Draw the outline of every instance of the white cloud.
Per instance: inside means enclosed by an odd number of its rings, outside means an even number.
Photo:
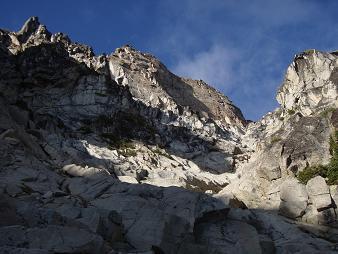
[[[284,73],[294,54],[307,48],[319,47],[315,45],[328,45],[329,49],[334,48],[338,30],[327,25],[332,23],[332,17],[323,14],[323,8],[319,8],[321,4],[315,1],[297,0],[287,0],[283,1],[273,0],[226,0],[201,1],[195,0],[181,0],[178,6],[177,1],[161,1],[160,10],[165,10],[165,13],[161,13],[161,28],[157,34],[149,40],[151,51],[160,57],[165,55],[169,67],[175,74],[196,79],[201,79],[220,90],[236,102],[252,118],[256,119],[275,105],[274,95],[283,78]],[[321,31],[327,31],[327,27],[331,27],[328,34]],[[316,34],[321,34],[320,38]]]
[[[183,57],[172,70],[174,73],[178,75],[195,79],[201,79],[213,86],[218,88],[222,88],[223,91],[230,87],[232,82],[233,72],[233,65],[237,58],[237,54],[235,50],[229,49],[219,45],[213,45],[209,50],[202,52],[196,54],[191,57]]]

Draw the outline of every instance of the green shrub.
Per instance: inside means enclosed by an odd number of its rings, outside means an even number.
[[[102,133],[101,136],[107,143],[108,141],[108,149],[112,150],[117,149],[118,149],[119,154],[120,154],[126,157],[135,156],[137,155],[137,152],[135,150],[136,147],[135,146],[132,142],[132,141],[126,139],[122,139],[112,133]]]
[[[278,142],[282,140],[283,139],[277,136],[275,136],[271,138],[271,144],[277,143]]]
[[[295,114],[295,110],[293,109],[288,109],[288,111],[287,111],[289,115],[291,115]]]
[[[333,157],[333,158],[337,158],[338,154],[338,142],[337,144],[338,136],[338,131],[335,131],[333,136],[330,137],[330,144],[329,142],[330,148],[330,152]]]
[[[146,138],[154,138],[155,134],[156,134],[156,130],[148,120],[141,115],[135,113],[121,112],[117,115],[117,117],[118,125],[114,125],[118,127],[118,131],[122,130],[123,137],[124,136],[132,137],[139,136],[144,136],[148,135],[149,137]]]
[[[122,149],[135,149],[135,146],[131,141],[122,139],[119,144],[119,148]]]
[[[322,117],[328,117],[328,116],[331,112],[335,111],[335,108],[328,108],[324,110],[320,113]]]
[[[329,166],[328,164],[328,169],[327,173],[328,181],[329,184],[338,184],[338,142],[338,131],[335,131],[334,135],[330,137],[330,151],[332,155],[332,156]]]
[[[304,53],[309,54],[315,53],[315,49],[308,49],[304,51]]]
[[[32,189],[28,186],[24,184],[23,183],[20,187],[23,192],[30,195],[31,194],[34,192],[33,189]]]
[[[135,149],[135,147],[133,143],[130,140],[126,139],[121,139],[121,138],[117,136],[112,133],[102,133],[101,136],[110,146],[110,147],[114,147],[118,149]]]
[[[132,125],[139,127],[147,127],[147,123],[146,119],[142,116],[137,114],[127,113],[125,111],[120,120],[123,121],[124,121]]]
[[[107,97],[107,95],[99,92],[95,92],[95,95],[102,97]]]
[[[297,177],[299,181],[305,184],[312,178],[319,175],[325,178],[327,178],[327,182],[329,185],[338,184],[338,142],[337,144],[338,136],[338,131],[335,131],[333,136],[330,137],[330,151],[332,155],[332,157],[329,164],[325,166],[323,165],[314,166],[310,167],[306,167],[303,171],[299,173]]]
[[[120,144],[118,143],[122,140],[120,138],[112,133],[102,133],[101,136],[106,141],[111,145],[115,145]]]
[[[334,158],[336,159],[332,159],[327,169],[327,173],[328,183],[330,185],[338,184],[338,158]],[[336,157],[338,157],[337,155]]]
[[[107,148],[110,150],[115,150],[115,147],[109,144],[108,143]]]
[[[303,171],[299,172],[297,177],[298,179],[301,183],[305,184],[312,178],[317,176],[321,176],[325,178],[327,177],[327,167],[322,165],[318,165],[316,166],[306,167]]]
[[[162,151],[161,149],[157,148],[154,150],[152,150],[152,152],[157,154],[168,158],[169,159],[174,159],[167,153]]]
[[[124,150],[119,150],[119,153],[125,157],[136,156],[137,154],[137,152],[135,150],[131,149],[122,149]]]

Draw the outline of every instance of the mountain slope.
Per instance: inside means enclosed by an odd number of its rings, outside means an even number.
[[[320,191],[325,184],[319,179],[318,187],[305,189],[294,177],[306,164],[327,163],[331,156],[327,141],[335,125],[335,112],[330,112],[325,119],[318,117],[325,108],[337,106],[337,82],[335,75],[338,58],[333,54],[314,52],[304,54],[300,64],[288,71],[287,78],[278,95],[281,107],[258,122],[248,124],[241,112],[230,100],[203,82],[181,78],[173,74],[153,56],[142,53],[128,46],[120,48],[110,55],[95,56],[90,47],[73,42],[63,33],[52,34],[34,17],[28,20],[19,32],[0,31],[0,149],[1,153],[0,192],[2,205],[0,224],[0,252],[11,253],[258,253],[334,252],[337,231],[333,228],[336,217],[318,222],[314,219],[334,211],[334,201],[338,195],[324,191],[324,202],[330,197],[330,204],[324,203],[317,213],[308,201],[312,189]],[[292,221],[278,215],[277,210],[294,220],[294,213],[290,213],[290,203],[303,214],[307,208],[303,221],[324,224],[319,227]],[[282,189],[295,188],[301,199],[288,200]],[[271,141],[277,134],[284,140]],[[296,143],[304,137],[304,143]],[[302,79],[302,90],[298,87]],[[295,114],[288,113],[291,108]]]

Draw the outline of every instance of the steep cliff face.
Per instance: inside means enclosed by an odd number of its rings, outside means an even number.
[[[184,79],[173,74],[160,62],[153,56],[139,52],[129,46],[125,46],[116,50],[109,58],[109,65],[112,76],[116,82],[122,85],[128,85],[133,97],[138,99],[147,105],[168,111],[169,110],[176,114],[180,114],[185,111],[191,115],[196,114],[201,118],[211,119],[218,122],[229,128],[234,128],[240,130],[247,124],[240,110],[232,104],[229,99],[201,80]]]
[[[277,94],[277,99],[284,110],[293,110],[299,112],[305,116],[311,115],[329,107],[337,107],[338,96],[337,93],[338,71],[337,65],[337,53],[326,53],[314,50],[309,50],[296,56],[293,62],[289,67],[286,74],[284,83],[280,88]]]
[[[34,17],[26,23],[19,33],[2,32],[2,40],[7,42],[3,48],[5,61],[8,66],[4,68],[2,90],[7,103],[25,105],[36,117],[47,116],[52,117],[57,132],[69,133],[76,142],[83,136],[109,143],[114,149],[131,138],[140,144],[136,150],[149,149],[150,146],[161,155],[169,152],[189,160],[193,168],[206,172],[208,179],[214,178],[208,173],[219,174],[233,170],[235,166],[233,152],[239,144],[240,134],[244,132],[245,121],[240,111],[224,96],[202,82],[181,79],[168,71],[165,66],[153,57],[135,50],[127,46],[116,50],[111,56],[95,56],[89,47],[73,43],[64,34],[51,35]],[[117,163],[125,165],[118,169],[118,173],[126,174],[138,179],[139,171],[146,172],[141,175],[152,173],[153,167],[140,156],[133,161],[128,160]],[[185,173],[181,172],[178,176],[172,172],[176,179],[171,185],[187,186]],[[49,150],[60,150],[53,136],[46,138]],[[61,158],[68,157],[55,154],[54,157]],[[225,184],[223,179],[219,185],[218,189]],[[145,169],[143,164],[148,164]],[[219,110],[224,107],[224,111]],[[50,143],[49,138],[53,139]]]
[[[288,70],[285,81],[277,95],[281,107],[258,122],[248,124],[241,112],[229,99],[202,81],[181,78],[173,74],[156,58],[127,46],[118,48],[113,54],[96,56],[90,47],[73,42],[63,33],[52,34],[34,17],[27,21],[19,32],[0,31],[0,151],[1,155],[0,190],[2,206],[0,224],[0,252],[11,253],[255,253],[331,252],[336,242],[336,229],[324,226],[313,228],[306,224],[292,223],[276,214],[278,210],[285,216],[316,224],[335,226],[335,203],[338,195],[334,186],[328,187],[322,177],[312,178],[306,186],[299,183],[294,177],[307,166],[328,163],[331,157],[328,141],[333,129],[337,127],[336,114],[331,108],[337,107],[337,55],[311,51],[299,55]],[[296,196],[287,195],[294,189]]]
[[[327,53],[311,50],[297,55],[287,71],[285,79],[277,94],[277,99],[280,104],[279,108],[263,117],[260,121],[248,125],[247,130],[242,139],[243,143],[255,150],[249,163],[238,169],[236,173],[241,174],[241,178],[228,185],[221,193],[231,193],[250,207],[279,210],[283,214],[289,217],[316,224],[322,224],[337,227],[336,205],[332,198],[336,195],[336,185],[332,185],[330,192],[326,182],[321,176],[328,177],[325,169],[326,165],[330,165],[332,158],[336,156],[333,148],[337,138],[335,133],[337,129],[337,99],[338,83],[335,77],[338,64],[338,56],[334,53]],[[306,182],[300,183],[295,178],[303,179],[312,177],[320,178],[315,188],[322,191],[321,195],[326,198],[326,203],[317,207],[311,195],[311,189]],[[286,196],[286,192],[296,192],[297,188],[302,189],[303,193],[301,197]],[[331,177],[326,180],[332,184],[337,184],[337,177]],[[336,165],[333,171],[338,172]],[[298,204],[301,208],[295,209]]]

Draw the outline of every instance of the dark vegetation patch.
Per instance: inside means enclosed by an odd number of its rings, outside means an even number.
[[[322,165],[317,165],[315,166],[307,166],[303,171],[299,172],[297,177],[300,182],[304,184],[305,184],[311,179],[314,177],[319,176],[326,178],[327,174],[327,167]]]
[[[120,137],[115,135],[112,133],[102,133],[101,136],[109,145],[110,146],[117,149],[135,149],[135,146],[131,140],[129,139],[120,138]]]
[[[137,151],[133,149],[122,149],[124,150],[119,150],[119,153],[125,157],[130,157],[135,156],[137,155]]]
[[[173,159],[169,154],[162,150],[158,148],[155,149],[151,151],[154,153],[162,156],[163,156],[169,159]]]
[[[22,100],[17,100],[14,105],[15,105],[21,109],[28,111],[30,111],[30,110],[26,102]]]
[[[319,175],[325,178],[326,178],[328,184],[331,185],[338,184],[338,131],[336,130],[332,136],[330,138],[330,152],[332,156],[332,157],[329,164],[327,165],[321,165],[309,166],[299,173],[297,177],[299,181],[305,184],[312,178]]]
[[[102,93],[98,92],[95,92],[95,95],[102,97],[107,97],[107,94]]]
[[[278,142],[282,140],[283,139],[277,136],[273,136],[271,139],[271,144],[277,143]]]
[[[335,110],[335,108],[328,108],[324,110],[320,113],[322,117],[328,117],[330,113],[334,112]]]
[[[88,126],[84,125],[82,126],[77,130],[84,134],[89,134],[93,132],[91,128]]]
[[[119,139],[143,139],[143,141],[148,141],[154,138],[156,131],[152,124],[139,114],[121,111],[111,116],[101,115],[97,117],[91,125],[100,132],[103,133],[109,133],[113,135]]]
[[[97,133],[111,146],[117,148],[124,148],[131,139],[135,139],[140,140],[146,143],[151,142],[154,138],[157,130],[153,127],[151,122],[147,121],[144,117],[140,115],[135,113],[124,112],[120,111],[110,116],[105,114],[100,115],[94,119],[82,119],[82,126],[77,130],[84,134]]]
[[[289,115],[291,115],[295,114],[296,111],[293,109],[288,109],[288,111],[287,111]]]

